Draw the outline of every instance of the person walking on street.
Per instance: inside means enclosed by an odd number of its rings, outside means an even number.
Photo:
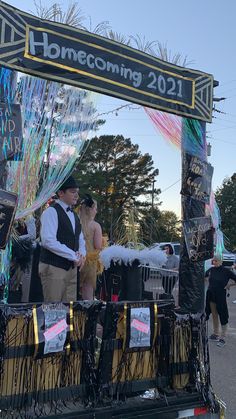
[[[230,287],[232,285],[231,280],[236,281],[236,274],[230,269],[222,266],[222,260],[219,256],[215,256],[212,260],[213,267],[208,270],[205,275],[209,282],[208,289],[206,295],[206,319],[209,319],[210,314],[212,314],[213,324],[213,334],[208,338],[211,340],[217,342],[217,346],[222,347],[225,345],[225,341],[226,335],[229,316],[226,297],[227,297],[227,291]],[[221,331],[220,328],[220,323],[221,325]]]
[[[76,301],[77,297],[77,268],[81,269],[85,261],[86,251],[85,242],[78,215],[73,211],[72,207],[77,204],[78,196],[78,186],[74,178],[71,175],[61,186],[57,192],[58,200],[44,211],[41,217],[41,247],[39,267],[39,273],[41,280],[43,290],[44,302],[65,302]]]

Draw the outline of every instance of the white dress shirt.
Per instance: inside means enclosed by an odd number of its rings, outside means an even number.
[[[58,220],[58,216],[55,207],[48,207],[43,213],[41,217],[41,242],[42,246],[57,255],[72,261],[78,260],[78,257],[75,252],[64,244],[57,240]],[[75,233],[75,222],[74,213],[71,211],[67,211],[68,205],[60,200],[55,201],[63,208],[71,223]],[[83,233],[81,231],[79,238],[79,252],[82,256],[86,256],[86,247]]]

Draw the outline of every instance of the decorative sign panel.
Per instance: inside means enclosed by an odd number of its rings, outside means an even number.
[[[186,153],[184,157],[186,160],[185,171],[182,184],[183,184],[181,194],[190,196],[195,199],[205,203],[209,203],[211,191],[211,185],[213,173],[213,167],[207,162],[202,160],[195,156]]]
[[[18,161],[22,159],[22,129],[21,110],[19,104],[14,104],[8,105],[4,103],[0,103],[0,128],[1,126],[0,135],[0,161],[7,160],[18,160]]]
[[[186,244],[188,252],[189,258],[192,262],[197,262],[206,260],[212,258],[214,253],[214,232],[212,224],[210,217],[196,217],[183,222],[184,234]]]

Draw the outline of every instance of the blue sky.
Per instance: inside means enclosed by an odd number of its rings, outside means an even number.
[[[162,2],[155,0],[142,1],[138,0],[121,0],[114,2],[107,0],[82,0],[77,2],[83,13],[87,18],[91,17],[92,27],[103,21],[109,21],[111,27],[114,31],[127,35],[138,35],[150,41],[159,41],[166,44],[173,53],[180,52],[183,56],[187,56],[192,68],[212,73],[221,85],[215,89],[215,97],[226,97],[226,100],[216,104],[217,109],[224,113],[214,113],[215,117],[212,124],[207,124],[208,141],[212,144],[212,156],[208,159],[214,167],[213,184],[214,190],[222,184],[224,178],[233,174],[236,170],[236,56],[235,52],[236,30],[235,20],[236,12],[236,0],[228,0],[224,2],[220,0],[166,0]],[[141,151],[150,153],[153,157],[155,167],[159,168],[160,173],[155,186],[160,188],[164,191],[160,197],[163,203],[161,208],[172,210],[180,214],[180,184],[179,180],[181,176],[180,159],[180,153],[174,148],[166,143],[157,132],[148,119],[143,110],[126,110],[119,112],[117,117],[114,112],[106,116],[106,125],[100,129],[99,135],[106,134],[121,134],[129,138],[140,146]],[[99,102],[100,112],[108,112],[123,104],[123,101],[103,96]],[[10,0],[9,4],[26,11],[31,12],[35,11],[34,2],[30,0]],[[41,0],[42,4],[52,5],[55,1]],[[65,7],[71,3],[67,0],[61,3]]]

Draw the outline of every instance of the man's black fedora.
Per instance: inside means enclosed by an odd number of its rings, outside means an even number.
[[[63,190],[70,189],[79,188],[79,186],[77,182],[74,178],[73,176],[69,176],[62,184],[58,190]]]

